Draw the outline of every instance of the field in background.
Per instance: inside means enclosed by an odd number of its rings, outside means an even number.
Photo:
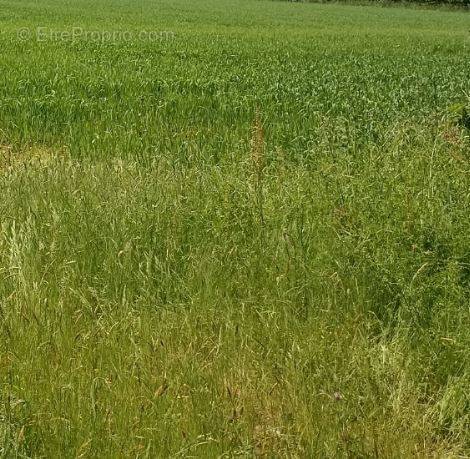
[[[466,13],[256,1],[79,0],[67,5],[58,0],[38,2],[0,0],[0,397],[0,456],[15,457],[462,457],[470,455],[470,140],[465,105],[469,103],[470,16]]]

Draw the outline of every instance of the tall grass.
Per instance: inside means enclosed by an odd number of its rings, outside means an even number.
[[[42,4],[0,2],[9,7],[0,17],[6,31],[0,37],[6,57],[0,85],[0,452],[5,457],[464,457],[470,453],[470,369],[470,260],[469,131],[448,107],[455,102],[465,105],[468,92],[465,31],[467,17],[460,13],[255,2],[187,2],[135,3],[103,0],[91,11],[83,0],[69,9],[54,1]],[[175,29],[175,40],[155,43],[18,42],[14,27],[41,22],[64,28],[79,22],[91,27]]]

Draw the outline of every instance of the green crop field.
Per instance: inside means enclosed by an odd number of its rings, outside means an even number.
[[[228,457],[355,458],[464,458],[470,455],[470,19],[469,12],[397,7],[329,5],[251,0],[0,0],[0,458]]]

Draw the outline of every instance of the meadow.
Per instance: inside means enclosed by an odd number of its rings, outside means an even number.
[[[470,453],[470,19],[467,12],[245,0],[79,0],[69,3],[58,0],[0,0],[0,458],[236,457],[466,458]]]

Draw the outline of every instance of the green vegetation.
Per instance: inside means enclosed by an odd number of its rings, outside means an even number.
[[[344,4],[345,3],[353,5],[377,5],[387,7],[395,6],[408,7],[412,7],[416,6],[420,8],[439,8],[454,9],[467,10],[470,4],[470,0],[283,0],[286,1],[296,1],[316,3],[334,3],[339,1]]]
[[[123,0],[29,1],[0,0],[0,371],[0,457],[368,457],[464,457],[470,453],[470,252],[469,17],[466,13],[256,1]]]

